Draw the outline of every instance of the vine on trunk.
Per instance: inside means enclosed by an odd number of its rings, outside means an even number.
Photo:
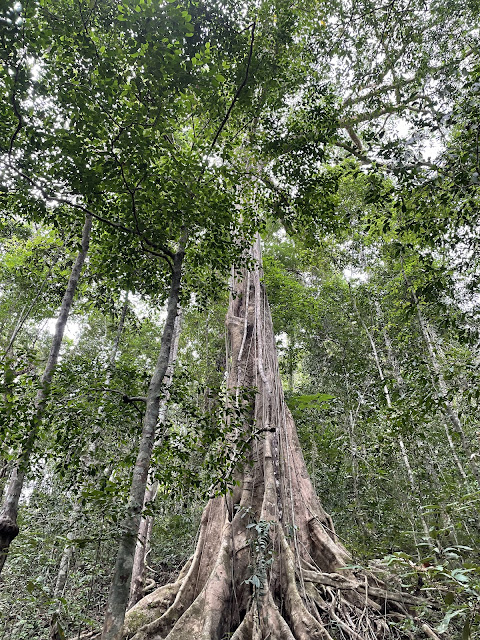
[[[228,379],[232,403],[239,402],[234,389],[249,386],[257,390],[249,428],[261,429],[266,437],[253,442],[249,463],[236,470],[231,495],[215,497],[208,502],[202,517],[196,551],[175,582],[161,587],[138,602],[127,614],[122,638],[132,640],[223,640],[331,640],[336,637],[357,640],[410,637],[409,632],[390,625],[411,617],[409,610],[425,601],[410,594],[392,591],[369,571],[359,573],[348,567],[349,555],[337,537],[330,517],[323,509],[315,493],[306,468],[292,416],[285,402],[279,373],[271,315],[258,268],[251,272],[241,271],[235,274],[232,295],[226,321],[229,334],[230,358]],[[261,265],[260,244],[258,240],[253,249],[253,258]],[[424,625],[424,634],[434,633]]]

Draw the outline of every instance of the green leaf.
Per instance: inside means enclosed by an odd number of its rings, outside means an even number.
[[[440,633],[445,633],[449,626],[451,620],[456,617],[465,613],[465,611],[462,607],[462,609],[454,609],[447,612],[442,620],[439,624],[436,629]]]
[[[287,401],[288,406],[292,409],[296,408],[302,410],[309,408],[313,408],[323,403],[328,402],[336,397],[330,394],[319,393],[317,394],[303,395],[295,396],[291,396]]]
[[[261,584],[260,580],[257,575],[253,575],[251,581],[252,583],[257,589],[260,588]]]
[[[467,617],[462,632],[462,640],[470,640],[471,636],[470,630],[471,632],[470,618]]]
[[[31,594],[36,588],[36,586],[34,582],[30,580],[30,581],[27,582],[26,587],[27,591]]]

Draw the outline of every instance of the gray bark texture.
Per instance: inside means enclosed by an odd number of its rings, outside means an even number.
[[[128,610],[140,600],[144,593],[146,564],[146,560],[150,546],[150,542],[153,525],[153,515],[142,516],[139,529],[135,551],[128,606]],[[169,389],[172,383],[180,336],[182,319],[181,311],[176,317],[174,334],[167,371],[164,381],[164,396],[160,407],[158,425],[164,425],[166,418],[168,409]],[[154,502],[158,488],[158,482],[149,482],[150,485],[145,494],[144,506]],[[164,434],[159,434],[160,438]]]
[[[356,573],[348,568],[349,555],[336,536],[332,522],[317,498],[306,467],[292,416],[285,402],[277,360],[272,319],[262,280],[261,268],[246,270],[233,272],[232,295],[226,321],[229,338],[228,378],[229,400],[233,406],[244,407],[244,422],[232,435],[228,453],[235,483],[230,494],[211,498],[203,513],[195,553],[175,582],[161,587],[141,600],[127,613],[122,638],[132,640],[267,640],[331,640],[339,635],[349,640],[377,640],[384,637],[399,638],[400,634],[386,626],[391,613],[396,619],[407,613],[406,606],[420,600],[408,594],[396,593],[368,572]],[[238,449],[243,438],[251,436],[246,465],[239,465]],[[250,388],[254,392],[251,404],[243,405],[237,387]],[[260,243],[258,239],[252,253],[253,259],[261,264]]]
[[[18,461],[11,473],[0,515],[0,573],[4,565],[10,545],[19,532],[17,521],[19,503],[26,472],[34,445],[39,426],[43,417],[47,400],[49,396],[52,379],[58,360],[60,350],[67,322],[89,247],[92,224],[92,217],[87,213],[83,227],[80,250],[74,263],[60,309],[49,354],[44,371],[40,380],[40,385],[35,402],[35,413],[32,427]]]
[[[135,550],[147,485],[151,459],[157,427],[164,379],[167,372],[175,330],[175,321],[177,316],[180,296],[182,268],[185,250],[184,245],[186,240],[180,242],[179,248],[174,257],[171,285],[167,308],[167,315],[162,337],[160,351],[154,372],[148,389],[143,427],[134,469],[127,512],[121,527],[121,537],[107,605],[102,636],[102,640],[116,640],[121,637],[122,628],[129,597]]]

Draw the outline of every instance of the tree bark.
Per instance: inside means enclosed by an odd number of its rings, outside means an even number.
[[[182,268],[184,258],[186,239],[186,234],[182,239],[174,258],[171,285],[167,308],[167,316],[162,336],[160,352],[147,394],[146,409],[136,462],[134,467],[127,512],[121,526],[121,537],[107,605],[102,635],[102,640],[116,640],[121,637],[122,628],[129,597],[136,543],[146,491],[152,451],[154,445],[164,378],[167,370],[174,337],[175,321],[177,316],[180,296]]]
[[[150,543],[153,524],[153,519],[152,515],[142,515],[138,533],[133,564],[129,598],[127,609],[132,607],[144,596],[146,561],[150,548]],[[158,483],[154,482],[147,490],[145,495],[144,508],[152,504],[156,498],[158,487]]]
[[[81,273],[88,251],[93,218],[87,213],[82,231],[81,246],[72,269],[56,323],[54,334],[49,354],[44,371],[40,380],[40,385],[35,402],[35,414],[33,420],[33,424],[18,461],[11,473],[3,505],[0,514],[0,573],[3,568],[10,545],[19,532],[17,521],[19,502],[26,472],[34,445],[39,426],[42,420],[47,400],[49,396],[52,379],[57,363],[66,325],[80,278]]]
[[[237,384],[255,391],[253,406],[243,407],[244,423],[242,438],[255,436],[246,463],[236,467],[231,494],[212,498],[203,513],[197,546],[193,557],[175,583],[160,588],[140,601],[127,614],[122,637],[137,640],[218,640],[227,636],[234,640],[331,640],[340,627],[344,637],[352,640],[382,638],[388,631],[387,622],[390,611],[405,612],[413,597],[392,592],[366,572],[359,576],[345,566],[349,555],[336,536],[331,519],[321,506],[308,475],[292,416],[285,403],[278,366],[271,314],[261,280],[261,271],[257,269],[248,275],[244,270],[236,273],[227,319],[230,349],[228,380],[231,402],[235,405]],[[260,262],[260,248],[258,240],[252,257]],[[231,457],[236,460],[235,442],[231,442]],[[401,637],[394,628],[390,637]]]
[[[388,409],[392,409],[392,405],[390,393],[387,384],[375,341],[371,332],[367,326],[358,310],[353,293],[352,298],[354,309],[367,336],[371,346],[373,356],[382,385]],[[410,463],[406,447],[401,434],[398,434],[397,439],[399,446],[401,457],[405,467],[409,484],[413,495],[418,499],[419,493]],[[420,507],[419,516],[425,536],[430,539],[429,529]],[[382,323],[384,338],[387,335],[386,343],[387,347],[391,346],[386,330]],[[396,380],[401,392],[403,383],[401,377]],[[389,355],[393,360],[393,351],[389,350]],[[395,371],[395,365],[392,361],[392,367]],[[379,306],[376,311],[379,312]]]
[[[78,499],[72,510],[68,525],[67,542],[64,547],[60,561],[54,593],[54,597],[57,598],[62,596],[67,580],[71,560],[75,550],[75,546],[72,541],[75,539],[77,523],[81,514],[81,508]],[[115,361],[124,327],[125,320],[129,304],[127,291],[115,337],[110,353],[107,368],[107,373],[105,379],[105,386],[108,387],[115,365]],[[94,438],[89,448],[88,453],[89,458],[95,454],[97,438]],[[104,406],[103,401],[98,410],[99,417],[103,414]],[[57,611],[55,615],[60,617],[60,611]]]
[[[153,525],[153,515],[148,515],[141,518],[135,551],[132,574],[128,608],[129,609],[137,603],[143,595],[145,579],[146,560],[150,547],[150,542]],[[161,402],[158,424],[160,426],[165,424],[168,409],[169,389],[172,384],[175,364],[177,358],[182,318],[180,310],[176,318],[173,340],[169,358],[169,362],[164,383],[164,397]],[[152,482],[146,492],[144,503],[144,507],[152,503],[155,499],[158,488],[158,482]]]
[[[459,435],[462,448],[478,485],[480,486],[480,471],[475,461],[464,431],[460,418],[449,397],[449,390],[445,380],[440,362],[437,356],[438,349],[432,337],[432,331],[421,310],[419,301],[412,287],[411,291],[413,300],[415,304],[417,313],[417,317],[421,332],[428,354],[434,378],[437,384],[437,389],[443,401],[445,418],[450,422],[454,431]],[[445,423],[445,429],[447,437],[451,450],[455,450],[449,431],[448,427]],[[457,462],[457,466],[462,470],[462,465]]]

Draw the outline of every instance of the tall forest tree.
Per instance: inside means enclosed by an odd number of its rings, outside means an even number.
[[[79,499],[83,513],[79,531],[102,520],[94,562],[100,565],[102,545],[107,546],[113,575],[109,590],[102,632],[91,631],[104,640],[170,638],[348,638],[411,637],[413,629],[433,639],[457,617],[467,638],[475,609],[468,573],[436,570],[450,586],[460,574],[470,590],[455,610],[449,595],[445,617],[434,630],[414,607],[423,605],[421,577],[410,594],[393,588],[367,568],[357,568],[313,489],[321,481],[306,450],[310,479],[292,413],[299,415],[300,435],[315,444],[315,463],[326,466],[328,430],[350,446],[343,487],[353,493],[356,522],[369,542],[382,538],[361,495],[407,509],[419,564],[411,572],[428,571],[434,560],[421,562],[420,545],[427,545],[441,568],[442,537],[455,538],[446,500],[439,500],[437,515],[422,511],[420,534],[415,521],[423,459],[429,488],[437,482],[442,465],[423,454],[413,465],[409,452],[424,445],[426,425],[430,425],[429,451],[453,454],[466,492],[477,474],[474,417],[466,380],[475,381],[476,321],[455,297],[455,287],[472,286],[475,258],[458,256],[459,246],[475,247],[478,164],[475,142],[478,7],[473,3],[321,3],[150,2],[62,2],[5,3],[0,18],[2,51],[0,153],[4,233],[40,233],[69,234],[86,221],[43,377],[37,358],[46,356],[33,339],[17,359],[27,358],[32,375],[11,367],[18,354],[13,348],[56,267],[51,261],[36,297],[19,286],[0,294],[12,309],[16,290],[28,299],[3,341],[6,349],[1,423],[6,435],[2,475],[11,472],[0,523],[3,559],[18,531],[17,516],[23,479],[44,474]],[[163,468],[178,458],[197,489],[212,475],[194,554],[176,580],[140,600],[127,612],[141,519],[153,506],[144,503],[149,480],[157,480],[160,494],[179,492],[177,470]],[[135,351],[130,370],[125,362],[110,377],[107,357],[88,364],[88,348],[76,357],[61,338],[88,248],[86,285],[80,285],[76,308],[84,315],[86,337],[99,317],[106,319],[127,291],[132,299],[132,324],[149,336],[141,310],[165,305],[165,317],[138,354],[133,336],[127,336],[124,357]],[[226,376],[213,393],[201,387],[195,364],[209,348],[189,334],[176,381],[165,375],[174,350],[178,305],[201,312],[223,300],[228,286]],[[265,280],[278,280],[270,314],[262,268],[260,231],[271,244],[281,245],[285,230],[295,240],[280,266],[269,260]],[[391,468],[404,461],[399,475],[367,487],[372,442]],[[36,383],[40,386],[31,425],[14,419],[13,403],[26,405]],[[460,373],[449,376],[442,338],[463,352]],[[55,587],[51,639],[63,636],[62,597]],[[212,353],[205,353],[205,381],[219,375],[223,357],[219,347],[212,376]],[[277,362],[274,322],[282,324],[283,358]],[[168,396],[173,420],[159,419],[159,409]],[[51,554],[60,576],[63,562],[54,542]],[[323,442],[312,423],[318,417],[325,425]],[[369,285],[351,283],[356,269]],[[204,460],[191,452],[200,442]],[[95,592],[93,578],[84,610]],[[467,516],[460,523],[471,538]],[[284,295],[287,309],[274,304]],[[281,373],[288,376],[286,399]],[[458,269],[448,268],[453,253]],[[217,451],[217,470],[210,464]]]
[[[271,636],[275,638],[330,638],[329,627],[339,628],[350,637],[378,637],[389,631],[385,619],[390,607],[395,614],[405,611],[405,605],[418,603],[414,596],[387,591],[373,576],[358,576],[346,569],[348,554],[336,536],[333,523],[318,501],[306,469],[292,417],[284,399],[276,355],[273,327],[265,291],[261,283],[261,253],[258,241],[253,254],[258,266],[253,272],[245,271],[236,274],[227,320],[230,344],[229,386],[233,402],[239,387],[254,388],[255,396],[245,428],[265,435],[257,441],[242,469],[235,469],[235,485],[230,496],[213,498],[204,511],[197,547],[194,555],[175,583],[161,588],[135,606],[127,615],[127,637],[143,640],[156,637],[173,639],[193,635],[199,638],[220,638],[230,632],[235,639]],[[235,468],[235,453],[233,448],[232,461]]]

